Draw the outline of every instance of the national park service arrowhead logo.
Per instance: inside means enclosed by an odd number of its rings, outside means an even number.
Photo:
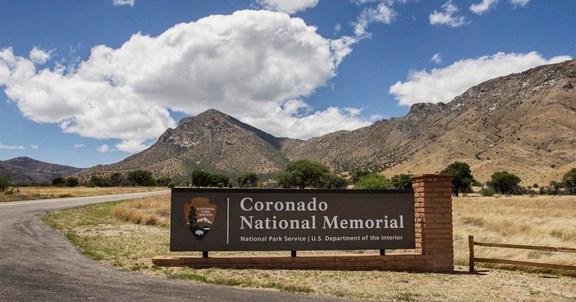
[[[184,203],[184,212],[188,227],[192,233],[193,236],[198,240],[202,240],[211,229],[215,221],[217,213],[217,205],[211,204],[209,199],[204,197],[198,197]]]

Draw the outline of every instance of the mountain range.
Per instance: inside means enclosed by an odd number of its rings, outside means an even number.
[[[150,170],[155,176],[188,179],[192,170],[198,169],[235,175],[245,172],[271,174],[280,170],[290,161],[298,159],[310,159],[324,163],[334,171],[344,173],[359,169],[366,169],[389,176],[401,173],[437,173],[456,160],[468,163],[476,180],[487,181],[492,173],[505,170],[521,177],[523,186],[535,184],[546,185],[553,180],[561,180],[563,174],[576,166],[576,59],[561,63],[541,66],[519,73],[493,79],[473,87],[448,103],[423,103],[412,105],[409,112],[403,116],[379,121],[369,126],[351,131],[339,131],[306,140],[279,138],[253,127],[217,110],[209,110],[195,116],[182,119],[176,128],[167,129],[152,146],[115,164],[101,165],[78,172],[79,177],[140,169]]]
[[[57,177],[65,177],[81,171],[83,169],[62,165],[48,163],[32,159],[28,157],[18,157],[4,161],[0,161],[0,175],[9,175],[12,182],[23,185],[40,184],[50,184],[53,179]]]

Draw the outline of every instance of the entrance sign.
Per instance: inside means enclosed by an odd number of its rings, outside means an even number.
[[[321,190],[217,189],[173,188],[171,202],[171,228],[170,251],[259,251],[282,250],[343,250],[366,249],[411,249],[415,247],[414,191],[410,190],[395,191],[365,190]]]

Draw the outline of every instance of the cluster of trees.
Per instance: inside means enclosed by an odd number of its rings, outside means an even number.
[[[331,173],[327,167],[321,163],[309,160],[298,160],[289,163],[287,167],[276,175],[275,179],[278,185],[283,188],[297,188],[301,189],[308,188],[324,188],[333,189],[346,187],[348,183],[345,179],[335,174]]]
[[[114,172],[107,176],[92,175],[87,184],[89,186],[105,187],[118,186],[173,186],[172,179],[167,177],[159,178],[155,178],[151,172],[146,170],[138,169],[130,171],[125,174],[118,172]]]
[[[352,172],[351,177],[351,182],[354,186],[355,189],[412,189],[412,174],[399,174],[395,175],[390,179],[382,175],[376,174],[366,170],[360,170]]]
[[[491,195],[495,193],[506,194],[514,194],[535,193],[531,188],[525,188],[520,186],[521,178],[514,174],[507,171],[497,171],[491,175],[491,179],[484,185],[481,191],[482,195]],[[472,184],[478,183],[472,175],[468,164],[460,162],[454,162],[441,172],[443,174],[448,174],[452,176],[453,194],[458,196],[460,192],[470,192]],[[549,188],[540,187],[540,194],[557,194],[562,187],[566,189],[568,193],[576,194],[576,167],[567,172],[563,177],[562,183],[552,182]],[[533,188],[539,187],[535,184]]]
[[[155,178],[151,172],[146,170],[137,169],[130,171],[125,174],[118,172],[114,172],[109,175],[92,175],[86,183],[82,183],[77,177],[57,177],[53,179],[51,184],[54,186],[61,186],[74,187],[82,184],[91,187],[103,187],[126,186],[169,186],[173,185],[171,178]]]
[[[412,174],[398,174],[389,179],[384,176],[365,170],[359,170],[352,172],[349,179],[330,172],[329,168],[318,162],[307,160],[298,160],[289,163],[285,169],[277,173],[273,179],[272,187],[293,188],[321,188],[330,189],[345,188],[352,184],[355,189],[412,189]],[[565,174],[561,182],[551,182],[549,187],[539,187],[535,184],[531,187],[526,188],[519,186],[521,178],[515,174],[504,171],[498,171],[492,174],[491,179],[483,185],[475,180],[468,164],[461,162],[454,162],[439,173],[452,175],[453,195],[470,192],[473,184],[483,186],[481,193],[485,195],[491,195],[495,193],[506,194],[512,194],[535,193],[534,189],[539,188],[540,194],[557,194],[561,191],[576,194],[576,168],[572,169]],[[52,180],[52,185],[74,187],[81,184],[91,186],[105,187],[116,186],[164,186],[173,187],[174,183],[171,178],[155,178],[150,171],[138,169],[125,173],[115,172],[105,176],[93,175],[85,184],[75,177],[57,177]],[[202,170],[193,170],[191,177],[191,185],[197,187],[255,187],[260,185],[258,174],[251,172],[243,173],[233,180],[227,175],[207,172]],[[0,175],[0,193],[13,186],[9,175]]]
[[[232,179],[228,176],[223,174],[214,173],[210,173],[202,170],[193,170],[191,177],[191,182],[192,186],[199,187],[217,187],[221,188],[226,187],[232,187],[235,185],[238,187],[256,187],[259,179],[257,174],[252,172],[243,173],[236,178],[235,184]]]
[[[292,188],[303,189],[308,188],[331,189],[337,189],[346,188],[353,183],[355,189],[412,189],[411,175],[407,174],[399,174],[389,179],[384,176],[364,170],[361,170],[353,172],[350,179],[345,178],[330,171],[328,167],[318,162],[310,160],[296,160],[288,164],[285,169],[279,172],[273,177],[272,182],[267,184],[268,187]],[[262,186],[256,173],[250,172],[242,174],[233,180],[226,175],[218,174],[214,174],[201,170],[194,170],[192,173],[191,184],[195,187],[251,187]]]

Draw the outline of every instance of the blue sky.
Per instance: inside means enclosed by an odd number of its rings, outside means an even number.
[[[422,102],[447,102],[472,86],[492,78],[576,57],[576,1],[500,0],[437,1],[433,0],[186,0],[164,1],[138,0],[62,0],[56,1],[0,0],[0,161],[22,156],[81,168],[117,162],[151,145],[169,127],[175,127],[182,117],[195,115],[211,108],[217,109],[276,136],[306,139],[342,129],[352,130],[382,119],[406,114],[412,104]]]

